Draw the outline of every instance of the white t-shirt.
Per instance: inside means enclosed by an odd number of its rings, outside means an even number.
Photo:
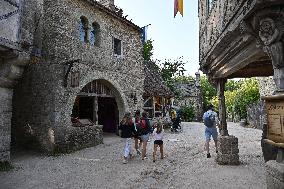
[[[159,133],[157,133],[157,128],[155,128],[153,132],[154,140],[163,140],[163,136],[164,130],[163,128],[162,131]]]

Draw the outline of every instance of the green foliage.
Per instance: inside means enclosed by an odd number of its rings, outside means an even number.
[[[189,122],[193,121],[195,114],[194,108],[191,106],[182,106],[180,112],[181,110],[181,117],[183,121]]]
[[[260,100],[259,88],[257,80],[254,78],[249,78],[251,79],[240,80],[238,81],[230,80],[226,83],[224,97],[225,95],[225,101],[227,113],[228,117],[231,117],[233,120],[236,115],[237,115],[242,119],[246,118],[247,116],[247,106]],[[218,98],[219,97],[215,96],[208,102],[211,103],[218,111]],[[210,98],[210,94],[209,96],[208,93],[204,93],[206,99]]]
[[[174,77],[181,76],[183,76],[185,71],[186,71],[184,67],[184,66],[186,62],[184,62],[183,57],[180,57],[176,60],[169,60],[171,59],[166,60],[162,63],[160,67],[161,69],[161,75],[164,80],[165,81],[174,80]]]
[[[241,119],[245,119],[247,116],[247,106],[258,101],[259,101],[260,97],[259,90],[259,86],[257,81],[255,78],[251,78],[243,81],[239,90],[238,90],[234,101],[235,107],[234,107],[237,114],[241,116],[240,117]]]
[[[143,57],[145,61],[150,61],[152,60],[153,52],[153,40],[149,39],[151,40],[148,40],[144,43],[143,48]]]
[[[183,59],[183,57],[178,58],[177,60],[173,60],[167,59],[163,62],[159,60],[154,61],[152,60],[153,52],[153,40],[148,40],[144,43],[143,50],[143,57],[145,62],[153,64],[152,66],[158,71],[168,87],[169,87],[171,91],[173,91],[176,97],[179,97],[180,95],[179,91],[177,90],[175,85],[176,79],[187,79],[183,77],[185,70],[184,66],[186,62]]]
[[[159,71],[163,80],[164,80],[166,84],[169,88],[175,95],[178,99],[180,97],[180,93],[176,87],[176,78],[181,78],[184,76],[184,72],[185,70],[184,66],[186,62],[183,59],[183,57],[181,57],[176,60],[165,60],[164,62],[158,61],[157,60],[156,65],[159,65]]]
[[[14,168],[9,162],[5,161],[6,162],[0,162],[0,172],[8,171]]]
[[[211,105],[211,99],[212,101],[213,97],[217,95],[217,92],[215,87],[210,83],[209,82],[206,76],[202,75],[204,76],[201,76],[201,86],[202,94],[203,104],[203,108],[204,112],[208,107],[210,103]]]
[[[233,91],[237,90],[241,87],[242,81],[240,80],[241,81],[228,80],[226,83],[225,87],[225,91]]]

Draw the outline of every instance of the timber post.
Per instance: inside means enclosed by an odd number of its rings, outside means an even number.
[[[225,97],[224,95],[226,79],[218,79],[217,82],[217,89],[219,105],[219,114],[220,126],[219,126],[221,130],[221,135],[224,136],[229,136],[227,128],[226,113]]]
[[[217,89],[219,104],[219,115],[220,123],[219,127],[221,131],[220,132],[221,135],[218,138],[218,148],[217,146],[218,151],[216,160],[218,164],[223,165],[237,165],[241,162],[239,162],[239,157],[238,152],[239,154],[238,143],[238,138],[234,136],[228,134],[227,124],[226,115],[225,96],[224,95],[225,88],[226,78],[221,78],[217,80],[216,79],[217,85]]]

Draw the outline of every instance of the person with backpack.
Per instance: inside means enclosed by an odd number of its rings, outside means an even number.
[[[217,113],[213,111],[213,105],[209,105],[208,109],[209,110],[205,112],[203,116],[204,125],[206,126],[205,131],[205,136],[206,140],[205,143],[205,147],[207,154],[207,158],[210,158],[211,156],[210,152],[209,151],[209,144],[211,135],[215,143],[216,153],[218,152],[217,147],[217,140],[218,134],[217,130],[216,125],[219,124]]]
[[[128,159],[131,159],[132,155],[132,138],[135,131],[133,122],[132,121],[131,114],[129,113],[125,113],[125,114],[121,122],[120,121],[119,129],[121,132],[121,138],[123,138],[125,139],[124,154],[123,164],[126,164]]]
[[[148,142],[150,134],[152,131],[152,130],[149,119],[148,118],[147,112],[143,112],[142,115],[142,116],[139,126],[141,131],[142,147],[142,159],[143,161],[146,155],[147,142]]]
[[[141,121],[140,114],[140,110],[136,110],[134,118],[133,117],[132,121],[134,124],[135,131],[134,134],[135,149],[137,153],[137,155],[141,155],[141,151],[140,151],[142,144],[141,135],[141,131],[139,130],[140,126],[140,119]]]

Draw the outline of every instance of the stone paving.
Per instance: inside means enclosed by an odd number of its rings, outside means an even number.
[[[11,171],[7,172],[0,172],[0,189],[41,189],[66,188],[75,189],[79,188],[84,189],[99,188],[136,188],[140,189],[151,188],[194,188],[198,189],[203,188],[242,188],[259,189],[266,188],[266,182],[264,162],[262,155],[260,143],[262,131],[254,129],[240,127],[239,124],[229,123],[228,126],[229,133],[237,137],[239,141],[240,159],[241,164],[238,166],[224,166],[218,165],[215,161],[216,156],[213,141],[210,143],[212,158],[207,159],[206,154],[203,150],[204,130],[204,126],[200,123],[183,123],[183,132],[178,134],[166,131],[165,136],[165,144],[166,158],[162,160],[158,159],[154,164],[151,158],[142,161],[137,155],[127,164],[122,164],[122,160],[123,140],[117,136],[111,135],[104,136],[104,144],[72,153],[55,157],[49,157],[39,154],[23,153],[12,154],[12,162],[15,168]],[[149,157],[152,152],[153,145],[151,140],[148,150]]]

